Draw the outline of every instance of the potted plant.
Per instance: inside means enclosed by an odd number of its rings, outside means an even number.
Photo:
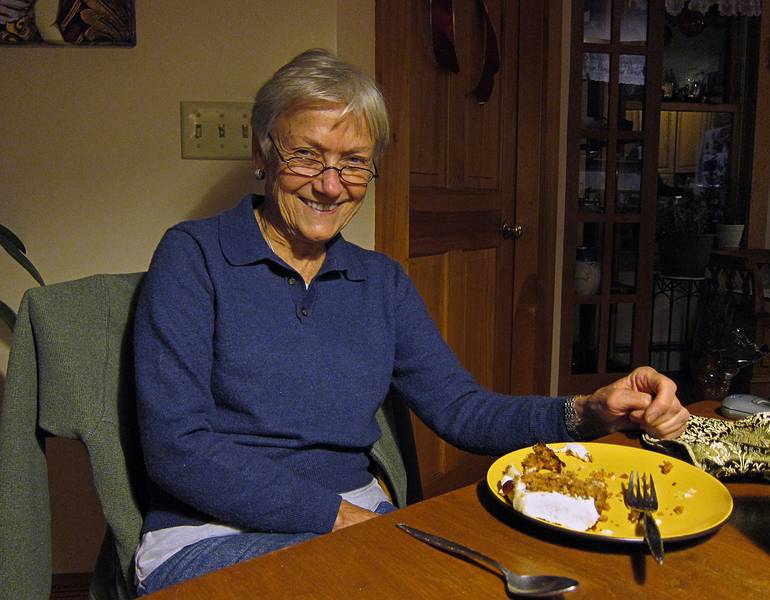
[[[22,241],[10,230],[2,225],[0,225],[0,244],[13,259],[17,262],[41,285],[45,285],[42,277],[38,271],[26,255],[26,249]],[[16,312],[0,299],[0,319],[13,331],[16,319]]]
[[[665,275],[683,277],[702,277],[708,264],[715,237],[713,231],[712,212],[708,200],[703,197],[697,197],[688,191],[678,189],[670,195],[658,196],[656,239],[657,237],[661,272]]]

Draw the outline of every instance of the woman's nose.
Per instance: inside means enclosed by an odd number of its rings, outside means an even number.
[[[339,173],[333,168],[328,167],[320,175],[321,190],[325,195],[333,197],[339,196],[342,192],[343,188]]]

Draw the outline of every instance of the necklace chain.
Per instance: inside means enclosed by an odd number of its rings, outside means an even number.
[[[272,245],[272,244],[264,231],[262,231],[263,237],[265,240],[270,250],[275,254],[276,254],[275,250]]]
[[[266,228],[263,222],[263,218],[260,212],[258,210],[257,223],[263,238],[272,252],[277,255],[277,254],[267,234]]]

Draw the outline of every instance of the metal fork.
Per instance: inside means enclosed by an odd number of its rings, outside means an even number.
[[[653,515],[659,506],[652,476],[650,475],[648,485],[647,474],[643,474],[641,478],[631,470],[629,477],[628,487],[625,494],[625,502],[627,507],[642,514],[645,538],[652,554],[658,564],[663,564],[664,558],[663,545],[659,529]]]

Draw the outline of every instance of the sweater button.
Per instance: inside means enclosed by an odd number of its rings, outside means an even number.
[[[306,308],[302,308],[300,312],[301,312],[302,316],[307,317],[309,313],[308,309]]]
[[[296,283],[296,279],[293,277],[289,277],[287,281],[289,285],[294,286]]]

